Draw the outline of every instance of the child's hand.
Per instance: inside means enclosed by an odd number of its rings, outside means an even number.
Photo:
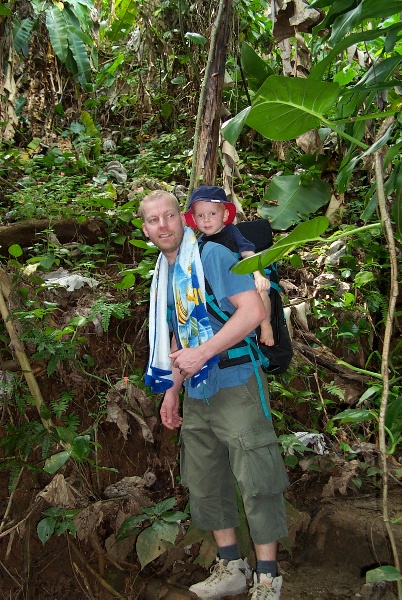
[[[258,271],[254,273],[254,279],[256,288],[259,293],[263,291],[267,291],[270,287],[270,283],[269,279],[261,275],[262,274]]]

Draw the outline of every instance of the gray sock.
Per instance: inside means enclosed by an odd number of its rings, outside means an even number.
[[[228,561],[238,560],[240,557],[238,548],[237,544],[233,544],[233,545],[226,546],[218,548],[218,553],[220,558]]]
[[[270,574],[272,578],[277,576],[277,561],[269,561],[257,560],[257,567],[256,569],[257,575],[264,574]]]

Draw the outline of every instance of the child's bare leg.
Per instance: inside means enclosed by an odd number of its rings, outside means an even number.
[[[269,295],[266,291],[262,291],[260,294],[262,300],[266,311],[266,316],[260,325],[261,331],[260,338],[260,342],[268,346],[274,346],[274,341],[273,332],[271,324],[271,304],[270,300]]]

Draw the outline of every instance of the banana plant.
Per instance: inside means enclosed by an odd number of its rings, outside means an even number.
[[[315,29],[311,44],[314,48],[314,55],[320,57],[307,78],[289,77],[273,74],[267,62],[260,58],[251,47],[244,44],[241,53],[242,67],[247,79],[252,100],[250,105],[223,125],[222,134],[233,146],[245,125],[253,129],[264,137],[273,140],[291,140],[313,129],[331,131],[346,145],[347,150],[340,167],[336,183],[340,194],[346,191],[357,163],[386,143],[391,145],[386,162],[394,162],[392,184],[400,196],[402,189],[402,163],[394,160],[400,153],[401,142],[396,139],[396,148],[392,146],[397,123],[388,129],[375,146],[369,146],[364,139],[365,131],[365,121],[382,120],[387,116],[400,114],[401,97],[398,91],[401,82],[396,76],[402,60],[399,38],[402,27],[399,17],[401,2],[397,0],[389,0],[380,8],[374,0],[363,0],[349,10],[344,7],[339,12],[337,3],[332,3],[324,20]],[[318,176],[310,177],[311,187],[302,176],[295,175],[291,181],[288,176],[277,176],[268,187],[258,212],[266,218],[271,218],[273,229],[286,229],[312,214],[329,200],[330,194],[325,197],[316,182]],[[336,71],[336,60],[349,49],[371,41],[375,46],[375,54],[381,57],[375,60],[355,85],[350,86],[342,71]],[[388,93],[388,105],[384,111],[370,111],[374,107],[378,93]],[[374,186],[371,192],[370,214],[366,213],[367,219],[376,208],[376,196]],[[372,29],[357,32],[352,29],[361,26],[370,21]],[[328,7],[328,0],[319,0],[310,6]],[[303,194],[296,187],[304,185]],[[323,30],[328,32],[326,36],[321,37]]]
[[[27,56],[31,39],[33,32],[44,24],[47,30],[52,48],[57,57],[68,69],[79,83],[84,86],[91,81],[91,63],[97,69],[97,49],[91,33],[93,25],[94,7],[91,0],[68,0],[54,3],[47,0],[31,0],[32,16],[19,20],[15,17],[13,23],[13,31],[14,47],[17,53],[21,52]]]

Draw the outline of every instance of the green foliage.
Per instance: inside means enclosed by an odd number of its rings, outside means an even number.
[[[131,314],[129,307],[130,303],[129,301],[122,303],[112,303],[103,298],[99,298],[94,304],[91,309],[91,312],[89,317],[90,319],[99,314],[101,317],[102,326],[104,331],[108,330],[110,322],[111,316],[121,319]]]
[[[187,139],[186,130],[183,126],[171,133],[162,133],[156,136],[148,137],[141,145],[137,153],[127,164],[132,171],[134,176],[139,176],[156,177],[159,181],[170,180],[184,183],[191,173],[191,164],[192,148],[190,139]]]
[[[273,229],[280,230],[285,230],[294,224],[316,212],[329,201],[330,197],[329,186],[319,178],[315,177],[303,177],[299,175],[292,175],[290,176],[277,176],[273,178],[258,208],[258,212],[262,218],[270,219]]]
[[[317,217],[308,222],[301,223],[290,233],[286,237],[282,238],[267,250],[265,250],[239,262],[231,269],[233,272],[242,274],[249,273],[262,269],[279,260],[283,257],[291,252],[296,248],[314,240],[323,240],[320,235],[328,228],[329,222],[326,217]]]
[[[119,530],[116,540],[118,542],[134,534],[139,534],[136,541],[136,550],[142,569],[150,562],[162,554],[168,548],[174,544],[179,532],[179,522],[188,518],[188,513],[172,510],[176,502],[175,498],[170,498],[160,502],[154,506],[149,508],[144,508],[142,513],[124,520]]]
[[[366,575],[366,583],[372,583],[384,581],[402,581],[402,573],[392,565],[386,565],[372,570],[368,571]]]
[[[61,62],[65,64],[77,81],[83,86],[91,80],[91,68],[88,48],[93,61],[96,57],[94,41],[90,34],[92,26],[91,13],[94,5],[88,0],[70,0],[63,5],[55,4],[40,3],[31,1],[34,14],[34,18],[26,18],[20,21],[16,17],[13,22],[13,29],[14,45],[16,52],[23,52],[24,56],[28,56],[29,45],[33,31],[39,27],[44,18],[51,45],[55,53]]]
[[[74,509],[74,510],[57,507],[50,507],[41,513],[47,516],[38,522],[37,529],[37,533],[40,540],[44,545],[55,532],[59,536],[67,532],[71,535],[75,537],[77,531],[73,519],[74,516],[79,513],[81,509]]]

